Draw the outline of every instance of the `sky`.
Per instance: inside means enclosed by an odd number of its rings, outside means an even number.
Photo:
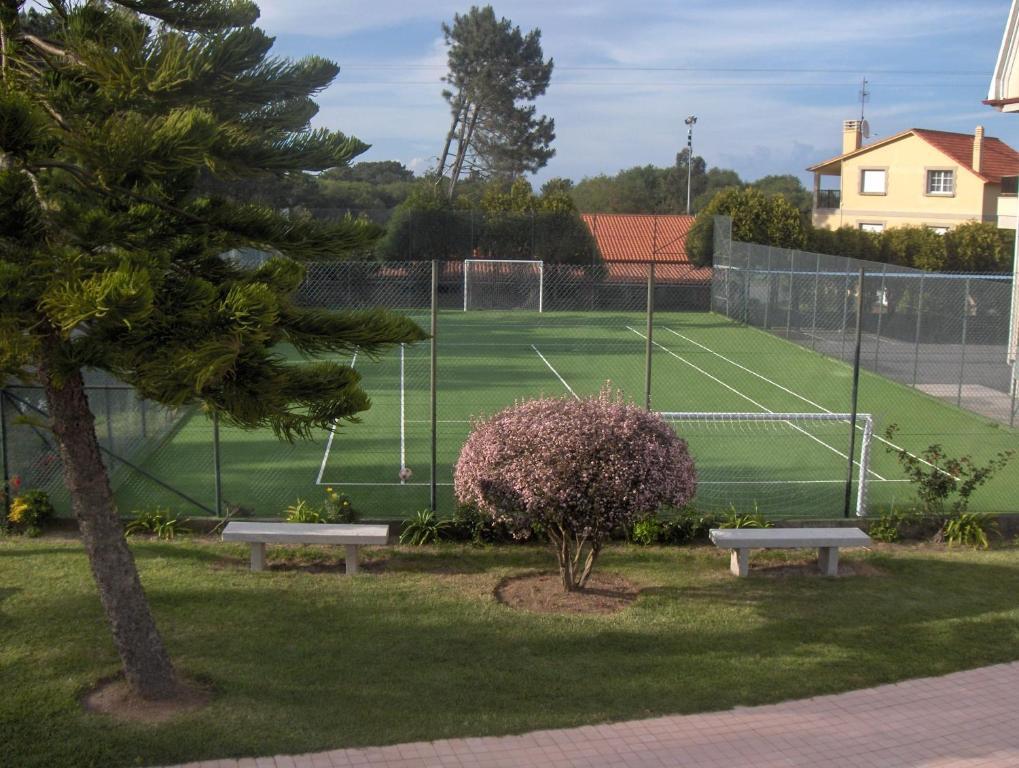
[[[795,174],[808,183],[807,166],[840,153],[842,120],[859,118],[861,81],[866,76],[871,97],[864,107],[873,140],[912,127],[968,132],[983,124],[989,134],[1019,148],[1019,115],[1002,115],[983,105],[1001,41],[1009,0],[858,0],[851,2],[776,0],[503,0],[492,7],[525,31],[540,28],[544,55],[555,62],[550,88],[535,104],[556,122],[555,156],[533,180],[537,185],[552,177],[579,179],[639,165],[669,166],[686,143],[685,117],[695,114],[694,149],[709,165],[734,169],[747,181],[769,174]],[[398,160],[419,173],[435,165],[451,116],[441,94],[447,57],[440,24],[469,9],[469,3],[436,0],[261,0],[261,27],[277,38],[275,53],[293,57],[316,54],[335,60],[342,68],[338,79],[317,98],[321,108],[314,124],[354,135],[373,146],[360,160]]]

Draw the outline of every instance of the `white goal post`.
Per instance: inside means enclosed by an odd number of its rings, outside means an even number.
[[[544,312],[544,261],[528,260],[465,259],[463,267],[463,311],[475,309],[519,309]]]
[[[817,444],[817,450],[833,452],[845,460],[849,458],[841,444],[832,439],[833,435],[826,433],[820,436],[805,429],[808,424],[822,422],[842,422],[847,428],[852,418],[852,413],[789,412],[785,413],[763,412],[659,412],[660,416],[671,423],[713,423],[719,425],[725,424],[727,429],[732,429],[733,439],[740,439],[740,425],[767,423],[781,424]],[[857,413],[856,417],[857,429],[861,431],[859,458],[853,462],[858,466],[857,480],[858,485],[855,514],[859,517],[865,517],[867,513],[867,493],[869,485],[870,458],[873,435],[873,418],[871,414]],[[680,427],[678,434],[683,437],[683,431]]]

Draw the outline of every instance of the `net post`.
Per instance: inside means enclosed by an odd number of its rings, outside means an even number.
[[[652,337],[653,331],[654,299],[655,269],[655,262],[648,262],[647,283],[646,327],[645,362],[645,409],[651,411],[651,380],[653,345]]]
[[[2,488],[3,500],[3,519],[0,523],[0,528],[6,527],[6,524],[10,510],[10,478],[9,455],[7,435],[7,391],[3,387],[0,391],[0,453],[2,453],[2,473],[3,484]]]
[[[544,260],[538,262],[539,268],[539,313],[543,313],[544,283]]]
[[[862,330],[862,316],[864,301],[864,291],[865,269],[861,267],[859,271],[859,284],[857,302],[857,310],[856,333],[851,398],[850,433],[848,456],[848,469],[844,497],[844,517],[849,519],[852,489],[857,421],[859,377],[860,373]]]
[[[861,442],[856,507],[856,517],[867,517],[867,504],[869,484],[867,476],[867,468],[869,467],[873,433],[873,418],[871,414],[865,414],[862,438]]]
[[[917,388],[918,378],[918,370],[919,354],[923,311],[924,289],[925,273],[921,273],[919,282],[917,308],[917,316],[915,330],[914,353],[912,384],[913,389]]]
[[[438,260],[433,260],[431,265],[430,330],[430,425],[431,437],[430,454],[431,468],[430,497],[430,508],[433,512],[437,512],[437,339],[438,327],[437,323],[438,289]]]
[[[965,375],[967,336],[970,295],[970,284],[971,278],[967,277],[964,284],[964,292],[960,357],[959,378],[957,388],[957,407],[961,407],[962,393]]]
[[[222,516],[222,483],[221,464],[219,420],[218,411],[214,410],[212,414],[213,436],[213,458],[214,480],[214,510],[217,517]]]

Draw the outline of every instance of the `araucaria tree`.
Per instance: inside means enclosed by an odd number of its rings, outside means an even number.
[[[331,362],[292,364],[277,348],[285,342],[302,354],[382,350],[388,345],[422,339],[422,332],[408,320],[378,312],[327,312],[297,307],[292,300],[308,260],[336,258],[371,243],[378,231],[354,219],[325,224],[279,216],[257,204],[240,206],[201,194],[202,174],[259,179],[344,165],[366,147],[355,139],[307,125],[317,108],[311,98],[334,79],[338,66],[319,58],[291,61],[268,56],[273,41],[254,26],[258,7],[245,0],[40,0],[25,14],[22,0],[0,0],[0,341],[0,379],[16,377],[42,384],[82,540],[129,684],[143,698],[174,696],[180,684],[148,605],[117,514],[83,383],[83,369],[103,369],[135,387],[140,395],[167,405],[199,404],[242,428],[270,427],[284,440],[303,436],[366,409],[370,403],[351,367]],[[244,268],[218,255],[235,246],[253,246],[279,255],[257,268]]]
[[[495,175],[513,177],[542,168],[554,154],[551,144],[555,137],[553,120],[543,115],[538,117],[532,102],[546,91],[551,78],[553,60],[544,61],[539,29],[524,34],[506,18],[497,19],[492,6],[473,7],[465,14],[455,14],[452,25],[442,24],[448,51],[449,72],[444,79],[450,87],[442,92],[451,109],[451,120],[436,170],[436,184],[446,184],[448,197],[452,199],[459,179],[464,172],[485,177]]]
[[[606,388],[598,396],[587,398],[540,399],[522,402],[476,424],[459,457],[454,476],[454,489],[458,500],[511,523],[518,530],[537,528],[546,533],[555,551],[565,591],[583,588],[610,531],[656,511],[663,505],[683,506],[695,495],[697,474],[686,444],[661,417],[630,404]]]

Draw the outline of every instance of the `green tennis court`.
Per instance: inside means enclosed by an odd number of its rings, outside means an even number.
[[[429,345],[394,350],[380,359],[350,358],[374,403],[357,424],[344,424],[309,441],[281,444],[270,433],[221,429],[223,498],[263,516],[277,516],[299,497],[316,501],[326,486],[347,492],[366,519],[401,518],[429,504],[431,477]],[[646,319],[643,313],[488,312],[441,312],[438,339],[437,481],[439,510],[446,513],[453,509],[452,470],[473,418],[494,412],[518,400],[541,396],[583,396],[598,392],[607,382],[640,404],[644,398]],[[851,369],[843,363],[712,313],[665,313],[656,315],[653,331],[652,408],[661,412],[843,413],[850,410]],[[689,441],[701,481],[695,504],[704,510],[760,511],[773,517],[840,517],[847,475],[850,428],[846,421],[785,420],[750,422],[724,419],[705,422],[674,421],[676,430]],[[900,426],[894,441],[915,454],[937,441],[952,455],[970,454],[979,462],[1018,445],[1017,432],[874,374],[862,372],[859,412],[872,414],[875,432],[867,474],[869,511],[908,504],[913,492],[881,436],[890,423]],[[211,422],[201,413],[193,413],[142,464],[143,469],[197,500],[211,505],[213,493]],[[990,512],[1013,511],[1019,488],[1019,473],[1011,467],[977,491],[972,508]],[[122,510],[152,506],[151,497],[169,495],[135,473],[124,471],[117,491]],[[404,466],[413,473],[404,483],[399,474]],[[180,497],[164,502],[175,508],[183,506]],[[427,326],[426,314],[415,317]]]

